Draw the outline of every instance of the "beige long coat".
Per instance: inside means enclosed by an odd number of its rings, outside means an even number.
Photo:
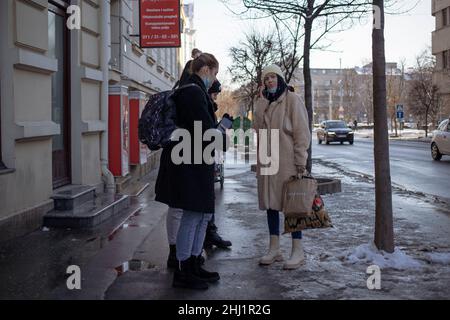
[[[259,207],[262,210],[272,209],[282,211],[282,190],[284,182],[292,176],[297,174],[297,165],[306,166],[308,156],[307,151],[309,147],[311,136],[309,129],[307,112],[303,102],[300,97],[296,94],[287,90],[283,95],[269,105],[269,101],[264,98],[259,98],[256,102],[254,114],[253,128],[255,129],[258,135],[258,151],[257,176]],[[270,138],[271,133],[270,129],[279,129],[279,139],[274,141]],[[261,150],[263,154],[271,155],[269,165],[265,165],[268,161],[261,157]],[[270,152],[277,142],[279,146],[279,153],[275,148],[273,154]],[[267,147],[263,148],[263,140],[267,140]],[[262,129],[268,129],[265,133]],[[273,167],[269,171],[267,167]]]

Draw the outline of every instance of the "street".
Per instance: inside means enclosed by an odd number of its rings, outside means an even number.
[[[441,161],[433,161],[430,154],[430,144],[422,142],[390,141],[390,155],[391,177],[393,185],[407,190],[419,192],[444,198],[450,199],[450,156],[443,157]],[[355,141],[354,145],[334,143],[318,145],[316,135],[313,133],[313,158],[320,160],[322,162],[332,162],[337,166],[348,171],[353,171],[374,177],[373,148],[373,139],[359,138],[355,137]]]

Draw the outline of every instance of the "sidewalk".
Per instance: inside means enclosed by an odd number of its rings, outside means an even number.
[[[165,227],[166,206],[153,201],[153,192],[151,187],[135,200],[135,204],[142,206],[142,210],[111,234],[111,226],[102,226],[103,230],[89,233],[64,230],[39,231],[13,242],[0,245],[0,298],[51,299],[317,299],[448,299],[450,295],[450,214],[448,204],[435,202],[430,198],[403,190],[394,189],[394,200],[396,245],[402,252],[389,259],[381,259],[366,247],[373,240],[374,210],[374,190],[372,178],[346,172],[336,164],[315,160],[312,174],[342,179],[342,193],[326,196],[324,200],[334,225],[333,229],[304,231],[304,243],[307,261],[299,270],[284,271],[280,262],[267,267],[258,266],[258,258],[266,252],[268,237],[265,213],[257,209],[256,177],[247,164],[227,162],[224,190],[216,183],[217,206],[216,219],[220,234],[234,243],[231,250],[211,250],[207,252],[206,268],[220,273],[221,280],[203,292],[171,288],[173,274],[165,268],[168,251]],[[69,291],[65,284],[65,270],[70,263],[80,265],[82,274],[82,290]],[[381,290],[368,290],[366,268],[375,263],[382,265],[381,274]],[[290,237],[284,234],[280,239],[285,259],[290,254]],[[148,180],[154,185],[154,177]]]
[[[403,131],[398,130],[398,136],[395,136],[395,131],[389,130],[389,139],[397,141],[406,141],[421,142],[430,143],[432,136],[432,131],[428,132],[428,136],[425,138],[425,130],[408,129],[402,130]],[[373,129],[359,129],[353,132],[355,136],[361,138],[366,138],[373,139]]]
[[[400,190],[394,193],[396,247],[402,250],[392,260],[378,261],[388,265],[394,263],[398,269],[382,268],[382,288],[378,291],[367,290],[366,281],[368,277],[366,269],[375,262],[364,260],[372,254],[364,247],[373,240],[374,208],[374,193],[372,181],[366,177],[350,176],[336,168],[329,168],[326,163],[315,162],[314,175],[338,178],[343,181],[343,193],[323,197],[335,225],[334,229],[304,231],[304,242],[307,258],[307,264],[296,271],[283,271],[281,262],[268,267],[258,266],[258,259],[265,252],[268,240],[265,214],[256,207],[257,194],[254,174],[247,169],[243,174],[226,174],[225,191],[217,193],[217,222],[220,233],[233,242],[232,250],[215,250],[208,252],[206,268],[220,272],[221,281],[203,292],[175,289],[171,287],[172,273],[165,269],[165,255],[156,254],[158,248],[165,245],[164,228],[164,219],[160,220],[159,232],[148,238],[135,255],[136,259],[145,261],[153,267],[149,269],[127,272],[118,278],[105,294],[105,299],[436,299],[448,299],[450,295],[450,221],[448,206],[436,204],[429,199]],[[283,235],[281,240],[285,258],[290,254],[290,237]]]

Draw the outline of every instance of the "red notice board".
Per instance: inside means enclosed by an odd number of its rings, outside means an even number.
[[[180,31],[180,0],[139,0],[140,16],[140,48],[154,48],[181,47]]]

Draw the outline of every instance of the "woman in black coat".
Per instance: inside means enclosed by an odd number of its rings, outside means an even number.
[[[173,286],[197,289],[208,289],[207,282],[213,282],[220,279],[218,273],[205,271],[200,265],[200,260],[207,224],[215,210],[214,177],[214,164],[207,164],[203,158],[203,151],[210,142],[203,142],[194,158],[194,145],[199,142],[194,140],[194,122],[200,121],[202,138],[205,131],[216,128],[216,119],[211,100],[208,95],[208,90],[216,78],[219,65],[214,56],[205,53],[194,59],[191,65],[192,74],[186,84],[194,84],[193,86],[180,90],[175,97],[177,114],[177,126],[189,132],[191,139],[191,155],[189,163],[174,164],[172,151],[179,142],[175,142],[170,146],[165,148],[161,156],[161,162],[156,185],[156,201],[164,203],[170,207],[183,209],[183,213],[177,237],[176,248],[176,255],[181,267],[175,271]],[[200,163],[195,163],[196,158],[200,158]]]

